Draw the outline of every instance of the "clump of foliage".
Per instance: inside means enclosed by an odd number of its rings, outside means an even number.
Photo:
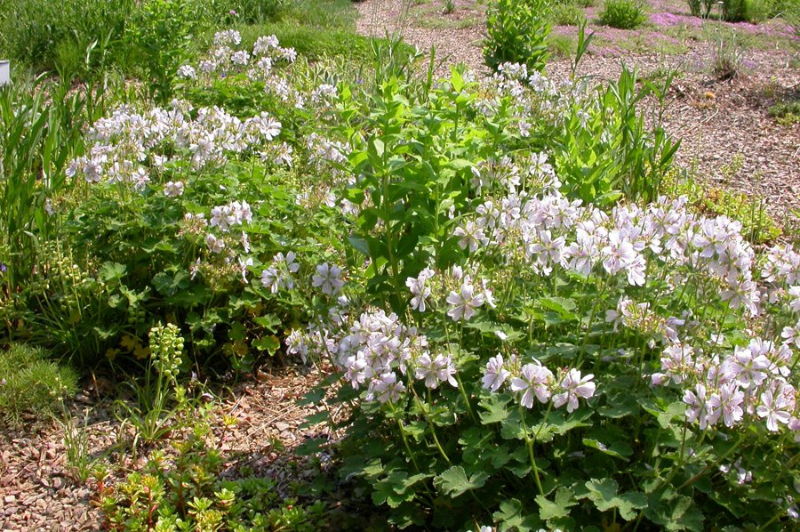
[[[773,117],[780,123],[786,125],[794,124],[800,122],[800,98],[790,99],[773,104],[769,109],[769,114]]]
[[[34,273],[37,262],[37,239],[43,240],[56,236],[54,220],[47,215],[50,198],[66,192],[71,186],[64,174],[71,158],[79,154],[83,147],[83,127],[101,115],[105,108],[106,97],[101,87],[89,84],[83,92],[70,91],[68,84],[50,83],[42,78],[32,81],[21,78],[13,84],[0,88],[0,212],[0,261],[5,269],[0,279],[0,284],[7,288],[0,292],[0,302],[10,300],[10,294]]]
[[[691,14],[694,16],[701,16],[705,18],[708,18],[712,9],[718,3],[714,0],[687,0],[690,10]]]
[[[720,15],[723,20],[731,22],[747,21],[752,23],[756,23],[780,16],[791,25],[792,18],[800,9],[800,4],[794,0],[725,0],[721,2],[716,2],[712,0],[687,0],[692,15],[708,18],[715,6],[720,5]]]
[[[711,72],[718,81],[727,81],[736,77],[742,72],[744,52],[734,37],[720,37],[717,42],[715,48],[711,66]]]
[[[137,66],[141,71],[140,77],[144,80],[151,96],[162,102],[167,102],[172,95],[172,87],[177,74],[177,69],[188,59],[192,35],[201,27],[192,0],[148,0],[133,15],[125,35],[125,43],[129,53],[136,57]]]
[[[532,71],[541,71],[546,64],[548,52],[547,47],[547,38],[550,32],[549,5],[546,0],[496,0],[490,6],[487,12],[487,38],[484,44],[484,56],[487,64],[493,69],[506,62],[525,64]]]
[[[74,395],[77,390],[77,373],[69,367],[61,365],[48,359],[46,354],[43,350],[20,344],[13,344],[6,349],[0,350],[0,421],[13,426],[18,425],[22,420],[23,415],[32,416],[42,420],[58,412],[64,399]]]
[[[636,0],[606,0],[600,13],[599,18],[602,24],[616,28],[623,29],[632,29],[636,28],[645,22],[647,17],[642,3]]]
[[[568,0],[557,2],[551,5],[551,17],[554,25],[559,25],[579,26],[586,20],[586,16],[582,6],[573,1]]]
[[[138,2],[131,0],[110,1],[104,0],[67,0],[60,2],[52,2],[48,0],[4,0],[0,5],[0,54],[39,70],[54,70],[83,63],[85,52],[94,42],[98,46],[93,58],[93,67],[107,66],[113,62],[113,57],[122,52],[120,44],[132,12],[136,11]]]
[[[228,480],[222,478],[226,465],[210,426],[204,418],[208,415],[202,411],[195,413],[199,418],[184,439],[174,442],[173,452],[154,451],[141,471],[133,472],[116,485],[108,485],[102,477],[98,479],[100,503],[109,530],[143,531],[156,530],[316,530],[327,528],[330,524],[327,519],[325,503],[320,501],[302,505],[295,497],[287,497],[279,491],[273,481],[256,475]]]
[[[124,402],[119,402],[124,413],[123,417],[135,430],[133,445],[134,449],[140,441],[147,445],[157,441],[173,430],[173,422],[180,412],[185,412],[188,406],[185,387],[179,384],[179,375],[184,364],[184,341],[180,334],[180,329],[174,324],[154,326],[149,332],[149,344],[146,349],[149,359],[143,381],[140,385],[135,378],[127,382],[134,390],[135,404],[131,406]]]
[[[62,220],[61,241],[40,244],[48,249],[25,285],[14,288],[14,298],[4,298],[4,321],[18,334],[59,350],[83,365],[146,359],[146,336],[151,327],[162,321],[182,324],[190,358],[204,360],[204,366],[248,365],[279,350],[278,336],[285,326],[302,318],[306,310],[298,300],[276,298],[249,282],[250,269],[280,253],[303,251],[315,257],[329,225],[321,212],[309,218],[296,200],[307,165],[295,161],[294,149],[304,154],[308,147],[297,143],[294,128],[303,124],[303,110],[283,104],[280,70],[296,53],[270,40],[254,53],[262,60],[251,72],[262,98],[239,110],[256,112],[242,120],[216,107],[196,108],[186,103],[171,108],[150,107],[138,112],[126,106],[94,124],[85,156],[73,159],[66,174],[82,189],[82,196],[53,198],[50,220]],[[233,79],[244,67],[233,62],[231,51],[214,64]],[[239,36],[219,35],[220,47],[226,47]],[[264,93],[267,80],[276,83],[275,89]],[[181,71],[185,78],[194,68],[186,64]],[[262,105],[275,110],[275,115],[267,113]],[[296,272],[300,263],[287,265]],[[275,304],[264,304],[265,296]]]

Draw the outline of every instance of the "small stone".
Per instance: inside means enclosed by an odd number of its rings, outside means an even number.
[[[8,503],[12,503],[16,501],[16,496],[14,495],[7,495],[5,496],[4,497],[4,502],[8,504]]]

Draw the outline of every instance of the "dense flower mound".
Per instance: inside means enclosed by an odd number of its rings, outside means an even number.
[[[755,274],[766,282],[759,285],[752,279],[756,267],[754,251],[741,235],[741,224],[724,217],[706,218],[687,211],[684,198],[662,200],[643,209],[633,205],[619,205],[609,213],[551,192],[531,197],[515,194],[478,204],[474,218],[466,217],[453,233],[461,247],[472,252],[472,274],[457,266],[441,273],[429,267],[405,281],[411,295],[407,312],[428,313],[440,308],[452,322],[468,321],[482,309],[497,306],[487,277],[499,272],[484,269],[485,278],[476,279],[483,257],[499,253],[503,262],[546,280],[557,269],[590,282],[598,276],[606,286],[645,287],[649,277],[663,278],[665,291],[675,294],[683,283],[702,282],[730,312],[753,318],[773,312],[795,313],[798,309],[795,294],[800,287],[781,288],[787,281],[798,282],[798,252],[780,245],[768,251],[764,270]],[[637,302],[623,294],[613,309],[608,309],[604,319],[615,328],[628,327],[664,346],[658,372],[645,371],[641,377],[654,385],[681,385],[688,419],[704,429],[719,422],[730,428],[746,418],[763,421],[769,431],[791,430],[800,438],[800,424],[791,369],[796,358],[798,324],[782,328],[777,339],[752,338],[747,345],[726,349],[721,333],[702,337],[700,325],[688,308],[678,316],[662,316],[654,312],[655,302]],[[415,327],[406,327],[395,313],[368,311],[349,320],[340,315],[305,339],[315,345],[297,346],[301,340],[294,334],[290,351],[307,356],[309,349],[332,357],[354,389],[366,388],[365,400],[394,401],[406,390],[401,376],[422,380],[427,388],[436,389],[442,382],[456,385],[453,355],[432,350],[426,337]],[[500,353],[487,361],[482,383],[493,392],[507,385],[526,408],[552,399],[555,408],[568,404],[568,412],[577,408],[577,397],[590,398],[596,386],[577,369],[563,369],[558,376],[535,360],[524,365],[515,354],[505,360]],[[271,287],[279,286],[272,270],[264,270]],[[321,288],[326,295],[338,294],[341,282],[335,288]],[[313,285],[323,287],[317,275]]]
[[[790,245],[754,250],[738,220],[694,213],[684,197],[661,197],[658,183],[677,147],[662,131],[648,129],[636,110],[636,79],[626,72],[613,87],[593,87],[579,80],[558,84],[520,64],[503,64],[491,79],[479,82],[461,69],[434,83],[377,72],[375,84],[311,68],[270,35],[244,50],[237,31],[220,32],[207,60],[179,68],[187,94],[223,83],[279,103],[277,107],[237,116],[221,106],[197,106],[178,99],[169,108],[120,108],[91,127],[86,155],[72,162],[70,174],[146,210],[146,223],[169,211],[161,232],[141,247],[164,270],[123,295],[131,300],[159,292],[150,305],[166,316],[186,320],[192,350],[224,343],[226,355],[243,359],[252,351],[287,352],[310,364],[325,359],[336,372],[336,400],[352,412],[335,452],[344,479],[366,481],[375,503],[386,506],[394,525],[473,530],[486,522],[501,529],[584,529],[602,522],[611,527],[646,525],[674,530],[787,523],[794,518],[800,414],[797,397],[800,332],[800,254]],[[114,280],[130,281],[142,264],[118,267],[131,256],[114,249],[106,257]]]

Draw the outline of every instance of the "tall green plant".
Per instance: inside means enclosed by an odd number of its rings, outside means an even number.
[[[567,116],[560,131],[556,133],[556,168],[566,193],[588,201],[603,203],[614,201],[623,195],[632,200],[653,201],[658,197],[661,179],[670,167],[679,143],[672,140],[660,126],[650,129],[637,106],[648,96],[663,94],[655,85],[647,84],[640,88],[634,71],[624,68],[619,79],[598,92],[595,104],[587,107],[583,101],[576,102]]]
[[[548,0],[498,0],[490,6],[487,15],[487,38],[484,44],[484,56],[487,64],[494,69],[506,62],[525,64],[529,70],[542,71],[548,59],[547,38],[551,29]]]
[[[151,96],[163,102],[168,101],[171,96],[178,69],[188,57],[192,34],[199,26],[200,22],[196,18],[192,3],[188,0],[149,0],[143,5],[126,34],[126,41],[136,53],[136,62],[149,88]]]
[[[55,218],[48,214],[48,200],[71,186],[65,175],[65,169],[70,159],[79,153],[83,145],[82,128],[102,111],[104,104],[103,88],[88,87],[84,92],[70,92],[68,86],[48,83],[42,77],[31,83],[19,82],[0,89],[0,245],[8,270],[5,278],[11,287],[16,286],[28,276],[36,262],[36,242],[51,235]]]
[[[368,272],[370,292],[401,306],[405,278],[417,275],[434,256],[442,267],[456,263],[464,254],[452,232],[457,221],[450,214],[459,212],[469,202],[475,162],[491,157],[508,139],[504,126],[510,123],[500,112],[497,123],[483,124],[481,118],[467,113],[476,96],[458,71],[454,70],[447,85],[433,90],[422,100],[414,84],[391,78],[381,84],[373,100],[373,110],[366,116],[360,114],[360,106],[349,91],[342,95],[346,109],[344,116],[351,119],[343,131],[356,147],[349,160],[352,173],[361,177],[348,191],[349,199],[358,205],[368,198],[369,207],[362,210],[353,228],[349,243],[371,260]]]

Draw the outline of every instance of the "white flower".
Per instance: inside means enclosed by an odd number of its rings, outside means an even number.
[[[690,390],[686,390],[683,397],[683,402],[687,404],[686,417],[688,421],[692,422],[697,421],[701,430],[705,430],[709,425],[713,425],[718,421],[720,414],[719,410],[720,402],[719,396],[715,394],[709,395],[706,386],[702,383],[695,384],[695,393]]]
[[[451,306],[447,313],[454,321],[467,320],[471,319],[476,313],[476,309],[484,304],[486,297],[482,294],[476,294],[473,286],[468,282],[464,282],[459,292],[451,291],[445,300]]]
[[[242,50],[236,52],[231,55],[231,63],[241,66],[246,66],[250,59],[250,55],[246,50]]]
[[[239,32],[235,30],[226,30],[218,32],[214,35],[214,43],[216,46],[220,46],[239,45],[241,42],[241,36]]]
[[[397,401],[406,388],[402,382],[397,380],[397,375],[393,372],[386,372],[371,381],[367,396],[367,400],[376,400],[381,403],[392,402]]]
[[[742,419],[744,413],[741,405],[744,400],[744,394],[735,383],[728,383],[721,386],[719,396],[720,407],[722,415],[723,421],[726,427],[732,427]]]
[[[435,275],[434,271],[429,268],[425,268],[418,274],[417,278],[410,277],[406,279],[406,284],[413,296],[411,300],[411,308],[420,312],[425,312],[427,308],[427,299],[431,294],[430,288],[426,286],[426,281]]]
[[[294,329],[285,339],[288,353],[299,355],[304,363],[306,362],[309,349],[306,336],[298,329]]]
[[[774,392],[769,390],[762,393],[760,397],[760,403],[756,409],[758,416],[766,419],[766,425],[768,430],[773,432],[777,431],[779,427],[779,423],[784,424],[788,424],[791,419],[791,415],[786,409],[788,405],[782,394],[778,394],[776,398]]]
[[[482,382],[483,388],[488,389],[493,392],[497,391],[511,374],[504,366],[504,360],[502,355],[496,355],[487,362]]]
[[[252,220],[252,212],[249,204],[245,201],[240,202],[235,201],[227,205],[214,207],[211,212],[211,218],[209,223],[213,227],[217,227],[224,232],[228,232],[232,227],[253,221]]]
[[[346,370],[344,378],[349,382],[354,389],[358,389],[360,385],[364,383],[368,377],[370,372],[367,363],[362,357],[351,356],[347,358],[345,365]]]
[[[474,253],[482,245],[486,246],[489,242],[482,229],[475,221],[467,221],[464,226],[460,226],[455,229],[454,234],[456,237],[460,237],[458,244],[463,249],[469,249],[470,252]]]
[[[177,72],[177,77],[184,79],[196,79],[196,72],[194,68],[189,65],[182,65]]]
[[[274,35],[268,36],[262,36],[258,38],[253,47],[253,54],[260,56],[268,54],[270,50],[278,48],[279,44],[278,38]]]
[[[533,364],[525,364],[521,369],[521,375],[512,379],[510,386],[513,392],[523,392],[521,399],[522,406],[531,409],[534,404],[534,397],[544,404],[551,396],[551,390],[553,383],[554,377],[551,371],[537,362]]]
[[[415,376],[417,379],[424,380],[426,387],[436,389],[441,382],[447,382],[454,387],[458,386],[457,382],[454,377],[456,369],[451,356],[440,354],[433,358],[428,353],[424,353],[416,360]]]
[[[588,399],[593,396],[595,392],[596,386],[592,380],[594,376],[591,373],[582,378],[580,370],[571,368],[560,384],[561,387],[564,391],[553,396],[553,406],[558,408],[567,403],[567,411],[571,413],[578,407],[578,398]]]
[[[324,294],[332,296],[338,294],[345,282],[341,278],[341,269],[337,266],[324,263],[316,266],[316,272],[312,277],[312,286],[320,289]]]
[[[172,182],[174,181],[168,181],[164,186],[164,195],[171,198],[177,197],[181,196],[184,192],[184,183],[181,181]]]
[[[295,253],[290,251],[285,255],[281,252],[277,253],[273,258],[272,265],[268,268],[262,271],[261,279],[262,285],[269,289],[274,294],[283,289],[291,290],[294,286],[294,279],[291,275],[299,270],[299,265],[295,260],[296,256]]]
[[[220,253],[224,250],[225,246],[224,238],[217,238],[214,234],[208,233],[205,239],[206,244],[211,252],[216,254]]]

